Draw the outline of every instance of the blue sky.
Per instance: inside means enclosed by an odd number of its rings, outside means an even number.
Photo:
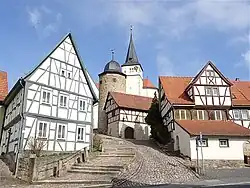
[[[77,0],[71,1],[49,0],[38,1],[30,0],[22,1],[6,0],[1,2],[0,11],[0,38],[1,42],[0,49],[0,70],[8,71],[9,87],[13,86],[17,79],[27,73],[43,59],[68,32],[72,32],[85,65],[94,79],[98,81],[98,75],[103,69],[105,65],[111,58],[111,49],[115,49],[115,58],[120,64],[124,63],[129,39],[130,25],[133,25],[133,31],[136,50],[140,62],[144,69],[144,77],[148,77],[156,84],[158,75],[194,76],[208,60],[212,60],[225,76],[233,79],[238,76],[241,80],[249,80],[250,76],[250,1],[231,0],[225,1],[205,0],[175,1],[135,1],[129,0],[117,1],[87,1]]]

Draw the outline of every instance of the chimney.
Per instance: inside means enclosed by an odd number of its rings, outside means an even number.
[[[0,72],[0,101],[3,101],[6,96],[7,96],[8,92],[8,83],[7,72],[1,71]]]
[[[237,77],[236,79],[235,77],[235,81],[239,81],[241,80]]]

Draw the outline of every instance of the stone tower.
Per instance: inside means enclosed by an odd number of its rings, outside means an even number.
[[[106,65],[103,72],[99,74],[99,101],[98,120],[98,130],[103,133],[107,133],[108,128],[107,125],[107,116],[103,108],[104,108],[105,102],[109,91],[110,92],[120,92],[125,93],[126,91],[126,76],[121,70],[120,64],[114,60],[113,53],[112,54],[112,60],[106,64]]]

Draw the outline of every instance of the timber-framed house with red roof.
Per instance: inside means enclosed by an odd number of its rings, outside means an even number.
[[[204,67],[200,70],[198,74],[193,77],[159,76],[159,90],[160,110],[164,125],[170,130],[175,152],[178,151],[192,160],[201,159],[203,154],[204,160],[223,160],[238,161],[242,162],[244,158],[243,146],[250,137],[250,130],[248,129],[250,124],[250,82],[243,82],[238,79],[231,81],[223,75],[211,61],[208,61]],[[203,151],[202,155],[200,149],[202,145]],[[200,139],[200,134],[203,137]],[[198,137],[200,140],[196,141]]]

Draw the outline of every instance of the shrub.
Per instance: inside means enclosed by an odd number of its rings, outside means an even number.
[[[36,138],[30,137],[28,141],[28,145],[30,149],[30,151],[32,154],[36,154],[37,158],[38,157],[41,155],[41,151],[43,150],[47,143],[46,141],[40,140]]]
[[[93,147],[94,151],[102,151],[102,146],[103,142],[100,136],[96,134],[95,134],[93,138]]]

